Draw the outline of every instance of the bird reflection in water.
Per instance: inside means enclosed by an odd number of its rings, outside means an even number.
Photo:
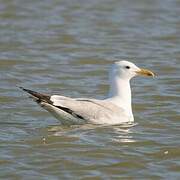
[[[108,138],[111,142],[136,142],[136,141],[132,135],[133,133],[133,127],[137,125],[137,123],[123,123],[125,124],[110,126],[105,125],[101,125],[87,124],[81,125],[63,126],[55,126],[48,128],[48,132],[50,133],[50,136],[66,136],[80,138],[81,140],[90,141],[94,141],[92,140],[93,138],[98,139],[96,138],[100,137],[100,139],[104,138],[104,140]],[[92,136],[92,139],[90,139],[91,138]]]

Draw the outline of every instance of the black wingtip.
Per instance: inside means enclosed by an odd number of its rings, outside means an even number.
[[[22,87],[19,87],[19,88],[28,93],[32,95],[33,96],[37,97],[39,93],[36,92]]]
[[[50,100],[50,96],[48,95],[36,92],[22,87],[19,87],[19,88],[28,93],[32,96],[38,99],[37,100],[36,102],[38,102],[38,103],[43,101],[44,102],[48,102],[46,103],[52,104],[52,101]]]
[[[25,90],[23,87],[19,86],[17,87],[20,89]]]
[[[32,93],[34,93],[34,91],[21,87],[18,87],[24,91],[29,93],[33,95]]]

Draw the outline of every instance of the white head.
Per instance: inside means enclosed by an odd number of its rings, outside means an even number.
[[[126,61],[117,61],[119,62],[115,62],[112,67],[111,76],[118,77],[125,80],[129,80],[133,77],[139,75],[150,76],[154,76],[154,73],[146,69],[142,69],[138,67],[134,64],[130,62]]]
[[[133,121],[133,116],[131,102],[131,91],[130,84],[129,82],[132,77],[139,75],[150,76],[154,76],[154,73],[146,69],[142,69],[138,67],[134,64],[130,62],[126,61],[118,61],[120,62],[115,62],[112,67],[110,74],[110,87],[109,96],[108,96],[111,101],[112,102],[123,109],[127,116],[128,118],[129,116],[130,121]]]
[[[121,96],[121,97],[125,98],[127,94],[131,94],[130,84],[129,83],[130,79],[134,77],[135,76],[139,75],[148,76],[154,76],[154,73],[146,69],[142,69],[138,67],[134,64],[130,62],[126,61],[119,61],[114,63],[110,72],[110,88],[109,97],[117,96]]]

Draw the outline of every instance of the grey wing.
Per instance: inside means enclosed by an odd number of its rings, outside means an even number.
[[[74,124],[79,123],[77,124],[83,123],[88,121],[96,123],[107,123],[110,119],[116,121],[120,116],[124,114],[123,110],[110,102],[105,100],[85,99],[84,98],[74,99],[68,97],[56,95],[48,96],[50,95],[40,93],[27,89],[21,87],[21,89],[30,94],[36,102],[51,113],[58,119],[60,119],[61,123],[64,124]]]
[[[113,110],[117,110],[116,108],[112,107],[112,105],[103,101],[103,100],[86,99],[82,98],[78,99],[74,99],[56,95],[52,95],[50,100],[52,101],[54,106],[58,107],[61,109],[66,108],[64,109],[68,109],[71,113],[72,112],[77,116],[78,116],[86,121],[97,122],[98,120],[101,121],[101,119],[110,118],[114,112],[113,111]]]

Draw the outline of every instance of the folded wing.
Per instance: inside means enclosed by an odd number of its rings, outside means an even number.
[[[35,101],[52,114],[58,119],[59,119],[62,124],[80,124],[89,122],[98,124],[107,123],[108,120],[113,119],[114,119],[115,122],[118,118],[124,114],[123,109],[122,109],[111,103],[107,101],[103,100],[87,99],[83,98],[75,99],[63,96],[55,95],[50,96],[30,90],[24,88],[20,88],[22,89],[31,95]]]
[[[60,109],[64,108],[68,108],[69,109],[82,119],[87,122],[87,121],[99,124],[100,123],[105,123],[113,117],[115,121],[116,120],[119,119],[124,113],[123,109],[122,109],[111,103],[104,100],[87,99],[83,98],[75,99],[65,97],[56,95],[52,95],[50,99],[53,103],[53,105],[60,108]]]

